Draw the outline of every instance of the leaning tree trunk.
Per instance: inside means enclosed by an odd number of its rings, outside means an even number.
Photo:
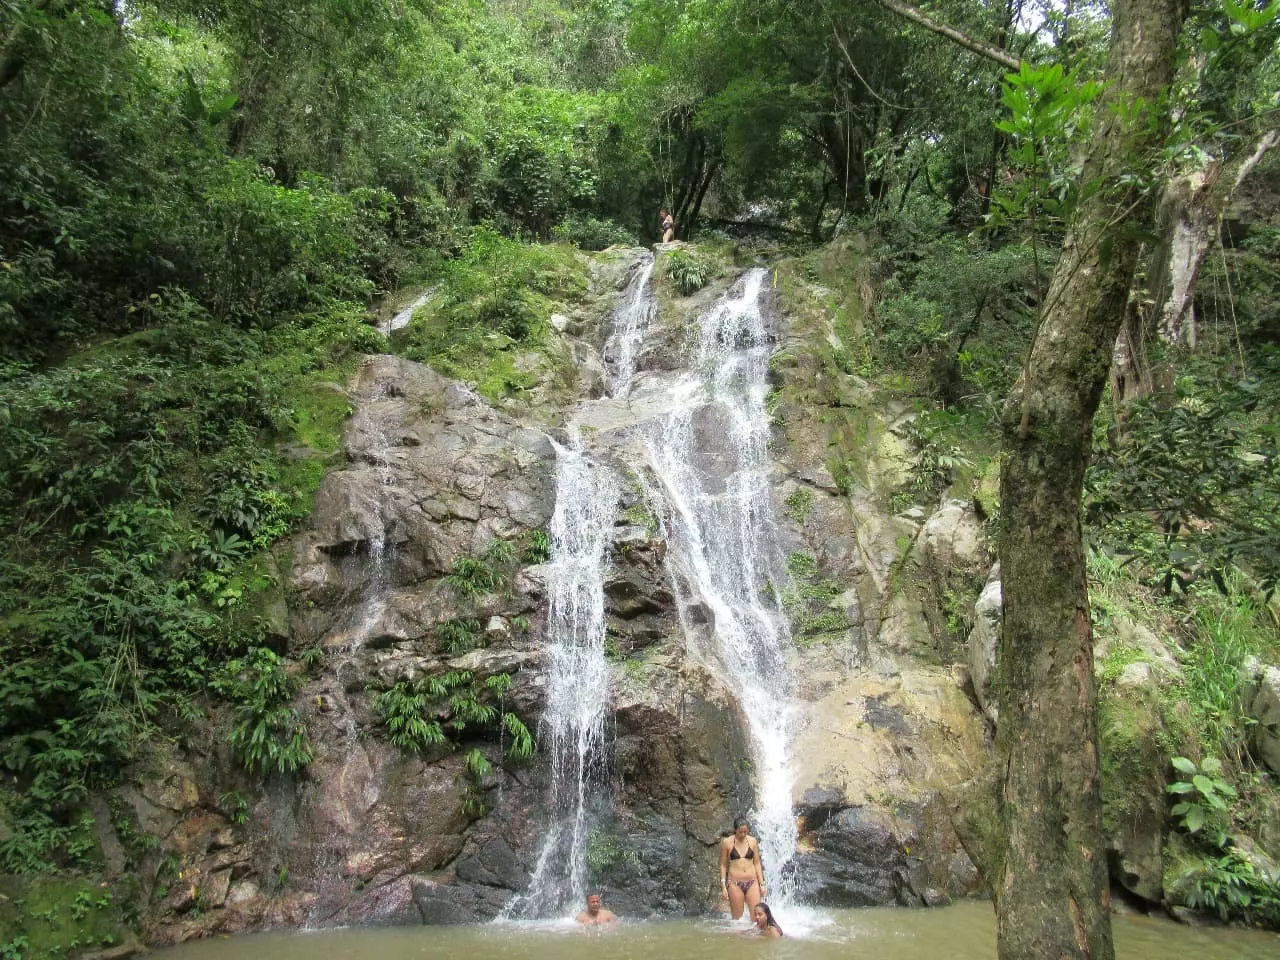
[[[1003,775],[1000,805],[1002,860],[996,884],[999,956],[1004,960],[1079,958],[1112,960],[1108,875],[1103,838],[1092,636],[1081,533],[1080,504],[1092,426],[1139,255],[1139,229],[1149,221],[1155,187],[1134,184],[1132,174],[1142,174],[1160,138],[1156,112],[1172,79],[1177,39],[1183,15],[1182,0],[1114,0],[1106,86],[1082,179],[1085,196],[1066,237],[1022,378],[1007,402],[1004,425],[1006,458],[1002,472],[1000,553],[1003,575],[1004,623],[1000,654],[998,747]]]
[[[1156,235],[1159,239],[1149,257],[1147,284],[1149,296],[1143,303],[1131,303],[1114,349],[1112,383],[1115,398],[1124,405],[1152,391],[1157,378],[1146,361],[1146,343],[1157,335],[1167,343],[1185,342],[1194,349],[1196,337],[1195,320],[1190,307],[1202,266],[1220,236],[1224,213],[1236,192],[1269,151],[1280,144],[1280,130],[1270,129],[1201,171],[1182,174],[1172,179],[1165,189],[1157,212]]]

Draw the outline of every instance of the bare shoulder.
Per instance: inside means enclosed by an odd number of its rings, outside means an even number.
[[[617,918],[615,914],[606,909],[602,908],[599,912],[598,918],[598,922],[611,923],[617,922]]]

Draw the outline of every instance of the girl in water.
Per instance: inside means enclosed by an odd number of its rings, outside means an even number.
[[[756,906],[768,893],[764,882],[761,858],[757,838],[749,835],[749,823],[745,817],[738,816],[734,822],[734,833],[722,840],[720,848],[720,869],[722,880],[722,899],[727,899],[730,905],[732,918],[736,920],[742,916],[745,907],[749,908],[753,917]]]
[[[756,904],[752,916],[755,928],[759,935],[769,938],[779,938],[783,936],[783,931],[774,918],[771,909],[765,902],[762,901]]]

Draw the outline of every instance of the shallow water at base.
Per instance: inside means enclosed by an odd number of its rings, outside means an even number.
[[[990,904],[973,902],[929,910],[883,909],[802,912],[777,918],[789,935],[775,942],[741,934],[745,927],[725,920],[626,922],[599,932],[582,928],[570,921],[439,927],[352,928],[307,933],[281,932],[199,941],[152,953],[157,960],[317,960],[521,960],[733,960],[758,954],[801,960],[847,960],[851,957],[888,960],[990,960],[995,957],[995,923]],[[1120,916],[1113,921],[1119,960],[1164,960],[1190,956],[1198,960],[1276,960],[1280,955],[1280,935],[1242,930],[1186,927],[1161,918]]]

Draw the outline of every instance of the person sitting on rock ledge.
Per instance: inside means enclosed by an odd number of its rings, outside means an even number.
[[[586,899],[586,910],[576,917],[576,922],[585,926],[600,926],[616,923],[617,919],[615,915],[607,909],[602,907],[602,896],[598,893],[590,893]]]

